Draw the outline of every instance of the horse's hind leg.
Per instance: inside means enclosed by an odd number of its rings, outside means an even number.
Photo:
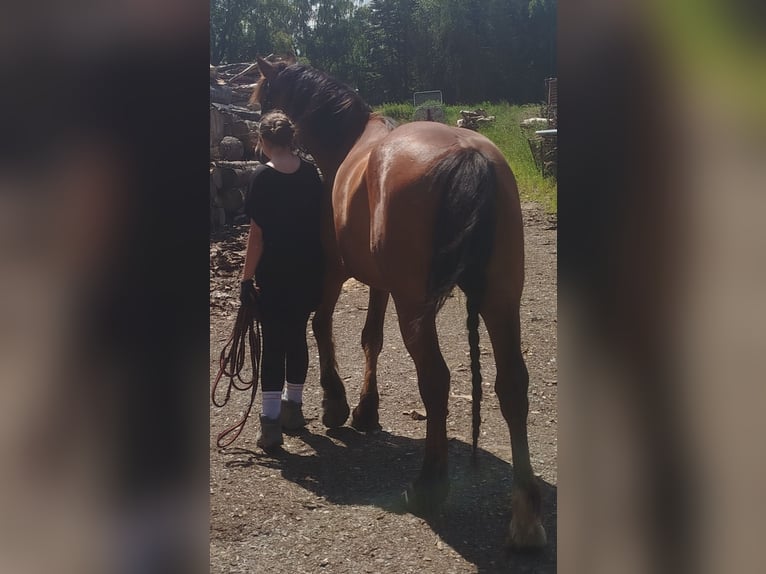
[[[390,293],[370,287],[369,303],[366,321],[362,333],[362,346],[364,350],[366,359],[365,368],[364,383],[361,391],[359,403],[353,411],[351,426],[360,431],[370,431],[380,429],[378,410],[379,404],[379,396],[377,386],[377,361],[382,348],[384,319]]]
[[[439,348],[434,311],[430,311],[423,317],[419,317],[421,306],[404,306],[394,296],[401,332],[405,344],[416,366],[419,389],[427,414],[427,429],[424,460],[420,474],[405,494],[406,502],[409,508],[415,512],[430,511],[445,500],[449,491],[446,422],[450,381],[450,373]]]
[[[545,546],[546,536],[541,520],[541,496],[539,486],[534,476],[530,460],[527,430],[528,400],[527,394],[529,381],[528,372],[521,353],[519,315],[518,306],[510,310],[499,310],[485,306],[482,310],[482,315],[491,339],[497,367],[495,390],[499,400],[502,413],[508,424],[511,436],[514,473],[511,499],[512,513],[508,543],[513,548],[533,548]]]
[[[346,396],[345,388],[338,374],[332,330],[332,317],[343,283],[343,278],[327,274],[324,282],[322,300],[314,315],[312,322],[312,327],[318,348],[320,364],[320,383],[323,389],[323,397],[322,406],[323,410],[322,423],[329,428],[336,428],[342,426],[349,416],[349,408]]]

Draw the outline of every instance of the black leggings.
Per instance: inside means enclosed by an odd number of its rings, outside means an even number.
[[[263,391],[282,391],[285,379],[292,384],[304,384],[308,369],[308,348],[306,334],[306,330],[310,312],[303,313],[292,310],[281,313],[271,313],[265,310],[261,322],[263,350],[261,368],[261,383]]]

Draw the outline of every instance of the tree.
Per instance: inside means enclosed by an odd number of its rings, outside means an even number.
[[[251,12],[249,0],[211,0],[210,29],[211,63],[217,65],[224,62],[229,62],[236,59],[242,49],[251,39],[247,37],[247,32],[243,24],[248,18]]]
[[[410,98],[415,84],[413,64],[415,45],[415,22],[413,16],[416,6],[416,0],[373,0],[370,4],[370,63],[378,75],[377,96],[384,101],[402,101]]]
[[[542,100],[544,78],[555,75],[556,0],[373,0],[366,2],[351,0],[211,0],[210,38],[212,64],[252,60],[259,54],[292,54],[358,89],[369,104],[409,100],[414,90],[441,89],[447,101],[467,103],[500,100],[523,103]]]
[[[211,63],[215,64],[254,60],[256,55],[267,55],[272,53],[302,55],[305,51],[306,39],[310,37],[310,23],[313,16],[311,3],[307,0],[211,0],[210,36],[211,42]]]

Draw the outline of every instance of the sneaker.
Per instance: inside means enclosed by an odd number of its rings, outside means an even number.
[[[273,449],[283,444],[283,440],[281,424],[278,419],[271,419],[262,415],[260,417],[261,428],[257,435],[256,444],[259,447],[265,450]]]
[[[307,423],[302,412],[302,404],[288,400],[282,400],[280,418],[282,426],[285,430],[292,431],[302,429]]]

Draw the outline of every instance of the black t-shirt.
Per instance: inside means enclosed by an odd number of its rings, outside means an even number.
[[[313,296],[321,285],[321,277],[323,270],[323,254],[320,238],[320,212],[323,187],[316,168],[304,160],[296,172],[286,174],[269,167],[258,172],[252,180],[245,203],[245,213],[262,229],[264,249],[256,271],[256,280],[265,295],[278,296],[277,289],[283,292],[284,297]]]

